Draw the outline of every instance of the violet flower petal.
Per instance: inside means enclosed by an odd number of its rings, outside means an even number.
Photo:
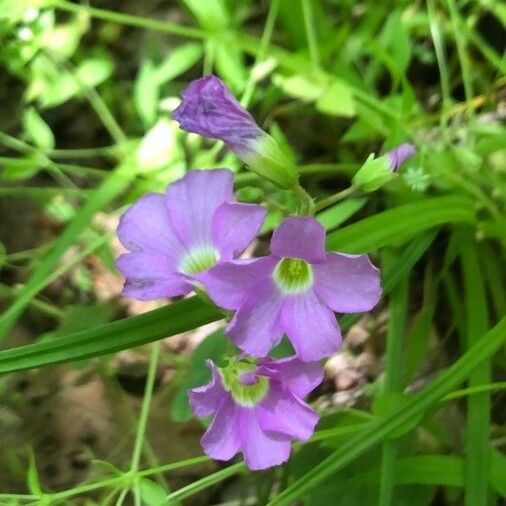
[[[173,231],[166,208],[166,198],[164,194],[150,193],[141,198],[129,209],[122,215],[117,231],[118,237],[122,244],[129,250],[133,252],[147,251],[160,253],[170,258],[175,267],[184,252],[184,246]]]
[[[313,266],[314,280],[314,290],[319,297],[332,310],[339,313],[351,313],[369,311],[377,304],[381,296],[380,275],[379,271],[370,261],[367,255],[348,255],[331,252],[326,255],[326,261]]]
[[[277,341],[282,337],[278,321],[283,303],[283,298],[275,286],[273,281],[270,279],[253,286],[239,308],[226,330],[227,334],[241,350],[254,356],[265,356]]]
[[[182,93],[182,103],[172,114],[172,118],[179,122],[181,129],[205,136],[222,140],[232,150],[238,152],[250,151],[252,142],[265,133],[258,126],[253,117],[240,104],[220,79],[212,74],[191,82]]]
[[[303,361],[314,361],[330,355],[339,349],[341,344],[341,334],[334,313],[316,295],[313,290],[291,296],[286,298],[281,314],[281,324],[292,344],[299,358]]]
[[[313,433],[319,418],[318,414],[308,405],[296,398],[291,394],[276,387],[272,386],[267,397],[262,402],[257,409],[259,415],[260,425],[263,430],[288,435],[299,440],[304,441],[308,440]]]
[[[201,439],[201,443],[204,450],[209,456],[217,460],[229,460],[237,453],[241,450],[241,442],[237,417],[238,408],[230,397],[225,397],[217,409],[214,419]]]
[[[291,447],[290,436],[277,433],[267,432],[262,429],[260,425],[260,414],[257,409],[241,408],[236,408],[239,414],[237,423],[240,431],[241,439],[241,444],[245,462],[249,469],[254,470],[259,470],[268,468],[283,463],[289,459]]]
[[[317,263],[325,260],[325,230],[321,224],[311,217],[289,217],[284,220],[275,230],[272,236],[270,248],[272,253],[279,257],[286,257],[299,258],[310,263]]]
[[[195,415],[202,417],[209,416],[216,412],[223,399],[229,396],[223,387],[219,373],[212,360],[206,360],[206,366],[211,370],[212,376],[210,383],[200,387],[190,390],[188,394],[191,408]]]
[[[172,297],[189,293],[193,290],[193,286],[185,278],[185,277],[174,271],[174,265],[170,257],[157,253],[141,252],[139,253],[130,253],[122,255],[116,260],[116,265],[118,269],[126,279],[123,291],[123,295],[138,300],[149,300]]]
[[[172,226],[183,243],[188,248],[212,244],[212,225],[214,214],[222,203],[233,200],[233,173],[227,169],[214,169],[210,170],[191,170],[182,178],[168,186],[166,204]]]
[[[220,260],[233,259],[237,254],[243,251],[254,238],[260,229],[266,217],[266,210],[261,206],[255,204],[239,203],[231,203],[227,202],[218,207],[213,217],[212,232],[212,236],[213,242],[220,252]]]
[[[258,375],[268,376],[280,382],[284,388],[291,392],[295,396],[302,399],[323,382],[324,373],[320,361],[308,362],[303,362],[295,355],[290,357],[279,359],[266,358],[259,361],[259,366],[257,372]]]
[[[272,256],[250,259],[243,259],[220,263],[195,277],[204,285],[208,295],[218,306],[229,310],[233,310],[238,308],[252,286],[253,285],[270,276],[278,260]]]

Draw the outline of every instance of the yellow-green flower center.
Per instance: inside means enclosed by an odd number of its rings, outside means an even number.
[[[269,388],[269,381],[267,377],[263,376],[256,376],[255,373],[257,368],[255,364],[245,360],[241,361],[231,361],[225,368],[218,368],[225,390],[229,392],[236,403],[244,407],[251,407],[255,406],[264,399],[268,392]]]
[[[215,265],[219,258],[219,253],[213,246],[209,246],[202,246],[191,249],[182,259],[179,265],[179,271],[185,274],[190,275],[196,274],[204,271]]]
[[[313,274],[311,265],[301,259],[285,257],[277,265],[273,273],[273,278],[276,283],[282,292],[288,294],[294,294],[306,291],[308,289],[312,286],[313,280]]]

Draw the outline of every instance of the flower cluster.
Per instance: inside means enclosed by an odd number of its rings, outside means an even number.
[[[224,331],[242,352],[235,358],[229,358],[227,366],[220,368],[208,360],[212,376],[211,383],[189,392],[191,408],[198,417],[214,417],[202,440],[204,451],[215,459],[228,460],[241,450],[249,469],[263,469],[288,460],[292,439],[307,440],[313,432],[319,416],[303,399],[322,382],[323,370],[319,361],[340,349],[341,335],[335,314],[369,311],[377,304],[381,294],[379,271],[365,255],[349,255],[325,250],[325,230],[313,216],[290,216],[281,222],[272,235],[269,255],[251,259],[238,258],[261,229],[267,213],[262,206],[235,202],[233,190],[233,173],[227,169],[191,170],[168,187],[165,194],[151,193],[141,198],[122,216],[118,230],[119,239],[129,252],[117,258],[117,266],[125,278],[124,294],[135,299],[145,300],[184,295],[194,290],[204,290],[217,306],[235,312]],[[270,136],[261,129],[217,77],[207,76],[190,84],[182,95],[183,99],[173,116],[185,130],[221,140],[257,172],[284,188],[292,188],[297,182],[296,174]],[[295,356],[277,360],[269,357],[269,352],[285,335],[295,350]],[[390,156],[392,171],[410,154],[409,148]]]

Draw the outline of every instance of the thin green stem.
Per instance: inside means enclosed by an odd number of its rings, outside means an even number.
[[[314,210],[317,212],[322,210],[348,197],[353,194],[356,190],[355,186],[351,186],[331,196],[321,200],[315,204]]]
[[[428,14],[430,29],[435,51],[439,71],[442,96],[442,108],[440,120],[442,128],[446,127],[448,119],[447,113],[451,104],[451,99],[450,84],[443,37],[437,17],[437,14],[434,7],[434,0],[427,0]]]
[[[193,495],[236,474],[243,472],[246,468],[244,463],[240,462],[207,476],[187,485],[168,495],[166,499],[166,504],[172,504],[172,502],[184,499]]]
[[[320,71],[320,59],[319,54],[318,43],[314,21],[313,13],[310,4],[310,0],[301,0],[303,13],[304,22],[310,57],[314,72],[315,71]]]
[[[258,51],[255,57],[253,68],[265,58],[273,33],[279,8],[280,0],[271,0],[269,9],[263,32],[260,41]],[[254,74],[251,70],[242,96],[240,102],[244,107],[248,107],[254,92],[256,82]]]
[[[471,71],[468,56],[466,50],[466,44],[465,36],[466,30],[463,28],[464,22],[460,16],[456,5],[455,0],[446,0],[447,5],[450,12],[450,16],[459,60],[462,72],[462,76],[464,87],[464,91],[466,99],[466,102],[470,102],[473,97],[473,89]]]
[[[186,27],[179,24],[145,18],[138,16],[116,12],[109,10],[94,8],[84,4],[76,4],[63,0],[58,0],[52,4],[52,7],[66,11],[80,14],[84,12],[95,18],[130,26],[163,32],[184,37],[201,39],[205,39],[210,36],[210,32],[192,27]]]
[[[67,61],[63,62],[58,62],[53,59],[51,55],[46,53],[47,57],[56,65],[67,71],[72,77],[79,88],[83,91],[86,98],[98,117],[113,139],[116,144],[123,144],[127,142],[127,137],[115,119],[105,102],[97,91],[93,87],[88,85],[80,79],[71,63]]]
[[[148,371],[147,376],[142,407],[137,430],[134,448],[130,469],[133,472],[137,472],[138,470],[142,449],[152,398],[156,376],[160,347],[160,342],[156,341],[152,346]]]

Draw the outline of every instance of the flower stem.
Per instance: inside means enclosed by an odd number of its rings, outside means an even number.
[[[314,207],[314,211],[317,212],[323,210],[331,205],[340,201],[354,193],[356,191],[356,187],[353,185],[329,197],[319,201]]]
[[[299,214],[305,216],[309,216],[314,214],[315,210],[314,203],[312,198],[305,190],[301,185],[297,183],[292,189],[295,194],[299,200]]]

